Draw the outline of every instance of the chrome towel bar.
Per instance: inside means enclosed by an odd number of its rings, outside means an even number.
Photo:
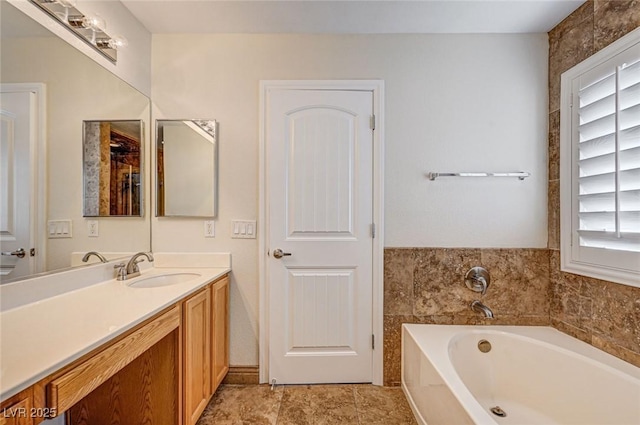
[[[531,175],[527,172],[466,172],[452,173],[432,172],[427,173],[427,177],[432,181],[439,177],[516,177],[520,180],[523,180]]]

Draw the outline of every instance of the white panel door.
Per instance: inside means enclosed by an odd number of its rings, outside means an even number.
[[[267,232],[269,255],[267,262],[269,297],[269,380],[276,379],[278,383],[340,383],[372,381],[372,301],[373,131],[370,124],[373,110],[373,93],[368,91],[272,89],[267,93],[266,114],[266,134],[268,226]],[[289,254],[277,259],[277,249]]]
[[[6,279],[18,278],[33,273],[35,264],[29,250],[34,246],[31,231],[33,210],[31,204],[33,193],[32,154],[31,149],[35,149],[36,114],[34,92],[0,92],[0,251],[0,275],[7,275]],[[20,250],[25,252],[24,256],[10,255]]]

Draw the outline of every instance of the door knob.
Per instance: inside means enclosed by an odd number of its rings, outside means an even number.
[[[22,248],[20,248],[20,249],[16,251],[12,251],[2,252],[1,255],[6,256],[16,256],[19,258],[24,258],[26,254],[25,250]]]
[[[283,257],[284,256],[290,256],[293,254],[285,252],[284,252],[280,249],[275,249],[273,252],[273,256],[277,259],[279,259]]]

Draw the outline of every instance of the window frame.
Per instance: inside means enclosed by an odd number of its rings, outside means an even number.
[[[560,243],[561,271],[568,272],[636,287],[640,287],[640,252],[626,251],[580,246],[577,230],[578,220],[578,159],[577,139],[574,134],[572,105],[574,92],[574,81],[613,60],[619,61],[619,55],[623,55],[627,50],[640,47],[640,27],[623,37],[562,74],[561,79],[560,122]]]

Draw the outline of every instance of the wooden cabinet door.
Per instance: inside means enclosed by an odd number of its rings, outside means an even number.
[[[225,277],[214,283],[212,287],[213,318],[212,337],[212,391],[214,392],[227,374],[229,367],[229,298],[230,280],[228,276]]]
[[[207,287],[184,302],[184,328],[183,332],[184,338],[184,403],[185,425],[194,425],[206,406],[211,394],[211,323],[211,291]]]
[[[29,425],[33,424],[34,417],[37,416],[35,410],[44,410],[42,409],[33,409],[32,398],[32,392],[28,389],[4,401],[0,406],[0,425]],[[37,421],[40,422],[42,418]]]

